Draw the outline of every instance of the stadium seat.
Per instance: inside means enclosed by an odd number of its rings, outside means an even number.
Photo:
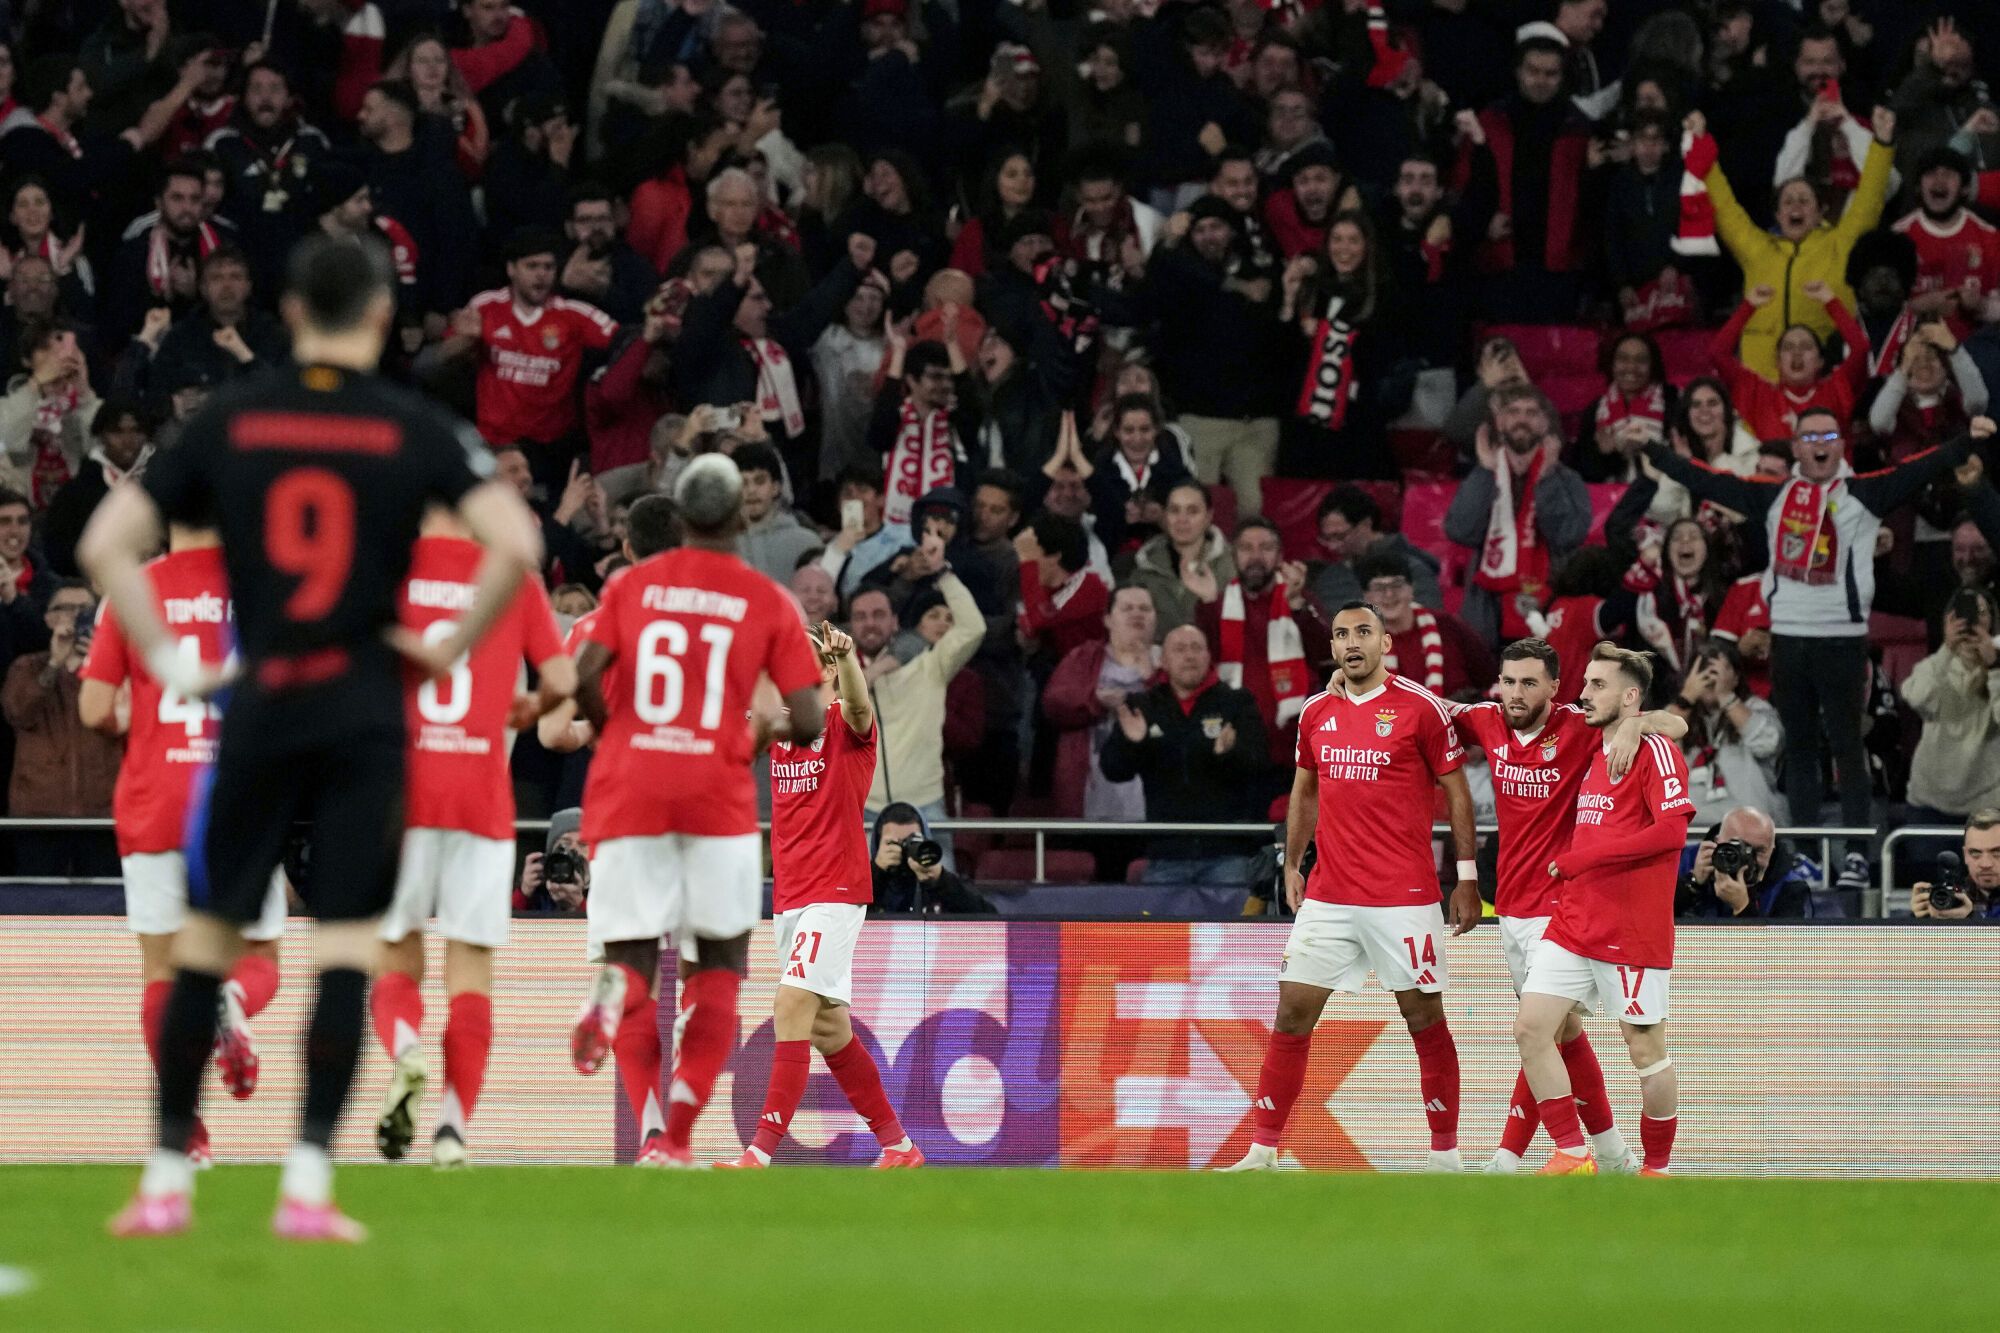
[[[1602,544],[1605,540],[1605,525],[1613,510],[1628,488],[1626,483],[1596,483],[1587,485],[1591,504],[1592,518],[1590,530],[1586,540],[1591,544]]]
[[[1432,429],[1410,429],[1392,428],[1389,433],[1390,446],[1398,466],[1406,472],[1415,472],[1431,475],[1451,475],[1458,462],[1457,450],[1441,433]]]
[[[980,858],[981,878],[987,881],[1033,882],[1036,858],[1032,848],[998,848],[987,852]],[[1089,883],[1094,878],[1096,861],[1093,854],[1084,851],[1051,849],[1046,853],[1044,865],[1047,881],[1061,883]]]
[[[1225,483],[1220,482],[1210,488],[1212,520],[1225,534],[1233,533],[1238,515],[1237,498],[1233,489]],[[1271,479],[1266,479],[1267,487]]]
[[[1150,864],[1148,858],[1135,858],[1129,865],[1126,874],[1126,882],[1129,886],[1142,884],[1144,875]]]
[[[1870,618],[1870,640],[1882,648],[1883,666],[1893,685],[1900,686],[1917,663],[1929,654],[1927,625],[1920,619],[1873,612]]]
[[[1602,332],[1597,327],[1577,325],[1499,325],[1484,329],[1480,338],[1505,337],[1513,342],[1533,383],[1548,395],[1563,418],[1566,438],[1573,438],[1582,415],[1602,392],[1606,381],[1597,368]]]
[[[1702,328],[1679,328],[1660,331],[1653,335],[1660,347],[1666,365],[1668,380],[1677,387],[1683,387],[1693,379],[1715,373],[1709,350],[1716,330]]]
[[[1318,546],[1317,516],[1320,503],[1341,482],[1273,477],[1266,480],[1263,487],[1265,516],[1278,526],[1285,556],[1289,559],[1314,560],[1322,558]],[[1398,532],[1401,518],[1403,485],[1398,481],[1360,480],[1351,483],[1374,500],[1383,513],[1382,531]]]

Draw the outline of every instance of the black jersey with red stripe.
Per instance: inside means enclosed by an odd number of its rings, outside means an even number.
[[[289,366],[258,373],[219,393],[188,422],[179,443],[152,461],[142,481],[167,521],[219,525],[234,602],[244,692],[305,699],[337,693],[345,701],[325,718],[327,726],[402,726],[401,679],[382,632],[397,622],[398,600],[425,507],[433,501],[452,506],[494,469],[490,452],[472,427],[417,394],[371,375],[325,366]]]

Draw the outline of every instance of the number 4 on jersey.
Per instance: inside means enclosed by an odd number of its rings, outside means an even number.
[[[211,702],[187,698],[168,688],[163,683],[158,706],[158,719],[161,724],[183,724],[187,736],[194,739],[202,734],[209,719],[220,719],[220,708]],[[199,669],[202,661],[200,640],[196,636],[188,635],[177,638],[177,654],[184,667],[191,671]]]

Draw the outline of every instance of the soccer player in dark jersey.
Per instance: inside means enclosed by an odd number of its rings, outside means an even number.
[[[216,1022],[218,994],[295,822],[310,821],[312,875],[304,896],[320,924],[314,940],[319,985],[306,1043],[306,1097],[298,1144],[286,1155],[274,1230],[284,1238],[359,1241],[366,1232],[333,1206],[329,1146],[350,1087],[363,1034],[376,919],[391,901],[403,820],[404,730],[401,654],[441,677],[506,609],[522,577],[540,564],[539,527],[516,493],[491,480],[492,459],[469,425],[373,375],[394,315],[394,277],[380,249],[350,240],[310,238],[293,256],[283,307],[298,364],[261,373],[216,396],[137,485],[114,487],[79,543],[79,560],[104,589],[135,653],[163,685],[187,698],[212,696],[224,683],[214,670],[183,657],[162,622],[140,562],[158,547],[164,523],[218,521],[237,618],[241,675],[225,708],[214,774],[191,809],[186,849],[191,913],[174,946],[175,981],[160,1034],[160,1135],[133,1202],[110,1226],[119,1235],[173,1234],[191,1223],[192,1175],[186,1151]],[[397,627],[397,599],[424,510],[431,502],[453,507],[487,550],[472,603],[453,634],[432,641]]]

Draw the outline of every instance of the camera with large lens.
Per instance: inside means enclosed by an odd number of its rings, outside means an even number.
[[[545,855],[542,865],[544,883],[551,885],[582,884],[586,882],[588,867],[586,858],[578,849],[559,845]]]
[[[941,843],[918,834],[912,834],[899,842],[905,864],[927,868],[940,864],[943,858],[943,849]]]
[[[1939,853],[1936,859],[1935,876],[1928,895],[1932,911],[1947,911],[1959,907],[1959,895],[1967,890],[1968,879],[1961,858],[1955,852],[1945,851]]]
[[[1718,842],[1712,855],[1711,861],[1714,873],[1748,881],[1755,870],[1757,850],[1743,840],[1727,840]]]

